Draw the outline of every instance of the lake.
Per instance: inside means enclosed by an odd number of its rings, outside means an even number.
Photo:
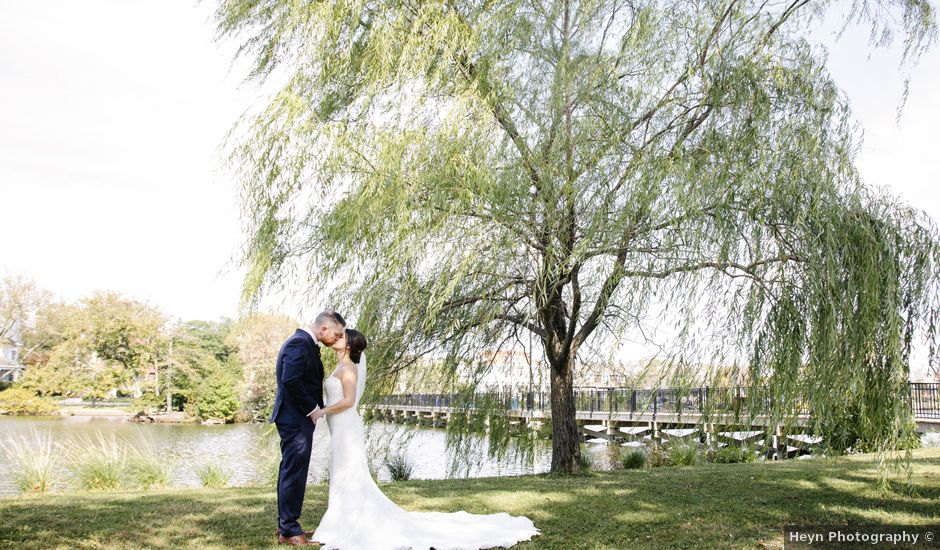
[[[141,424],[129,422],[123,417],[93,417],[71,416],[42,418],[0,416],[0,437],[4,441],[20,436],[29,436],[35,431],[51,434],[53,441],[65,447],[94,438],[100,433],[107,438],[114,436],[134,448],[151,448],[166,452],[176,458],[171,486],[200,486],[197,470],[205,463],[221,464],[230,472],[232,485],[239,486],[261,484],[279,456],[276,430],[266,438],[267,424],[192,425],[188,424]],[[422,428],[384,422],[367,423],[367,434],[370,456],[379,480],[386,481],[390,479],[382,458],[384,448],[403,449],[414,467],[412,479],[440,479],[448,477],[481,477],[541,473],[550,470],[551,456],[550,442],[544,442],[537,451],[533,461],[525,463],[510,459],[499,461],[486,457],[486,442],[480,439],[469,471],[450,475],[449,466],[451,455],[447,450],[444,429]],[[321,422],[315,432],[308,483],[320,482],[328,467],[330,434],[326,422]],[[0,467],[0,495],[19,494],[9,470],[8,462],[4,460]],[[590,448],[597,465],[602,466],[605,445]]]

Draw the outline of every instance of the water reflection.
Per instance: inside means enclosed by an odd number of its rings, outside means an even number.
[[[34,430],[50,434],[56,443],[64,446],[72,441],[95,437],[98,432],[118,438],[132,448],[142,449],[151,448],[175,458],[175,466],[171,486],[199,486],[198,469],[208,463],[223,465],[231,475],[231,484],[238,486],[262,484],[275,473],[279,456],[277,432],[268,424],[241,424],[216,426],[161,424],[135,424],[120,418],[77,417],[42,418],[0,417],[0,438],[31,436]],[[447,450],[444,429],[419,428],[384,422],[373,422],[367,425],[368,448],[374,469],[380,481],[390,480],[383,461],[386,452],[403,452],[414,465],[412,479],[439,479],[450,477],[451,454]],[[472,465],[465,473],[470,477],[532,474],[549,471],[551,462],[550,443],[542,444],[531,461],[523,462],[509,458],[498,460],[487,458],[485,442],[479,439]],[[328,469],[330,436],[327,422],[322,422],[315,431],[309,478],[310,483],[320,482]],[[19,493],[6,460],[0,463],[0,496]],[[603,449],[591,449],[592,455],[603,455]]]

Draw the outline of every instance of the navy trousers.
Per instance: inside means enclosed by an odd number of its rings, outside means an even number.
[[[311,446],[315,425],[311,420],[300,424],[276,424],[280,437],[281,459],[277,487],[278,509],[278,525],[283,536],[288,537],[300,535],[303,531],[299,522],[302,509],[311,454]]]

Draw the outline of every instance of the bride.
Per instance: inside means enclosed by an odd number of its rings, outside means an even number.
[[[431,512],[411,512],[402,509],[384,495],[374,482],[367,463],[363,422],[356,409],[365,386],[367,364],[363,351],[367,346],[366,338],[358,330],[346,329],[344,335],[332,345],[337,357],[337,368],[324,382],[326,408],[315,410],[311,416],[315,421],[325,415],[331,432],[331,452],[328,508],[312,538],[323,543],[322,550],[340,549],[345,550],[465,550],[511,546],[541,533],[529,518],[504,513],[477,515],[461,511],[453,513]]]

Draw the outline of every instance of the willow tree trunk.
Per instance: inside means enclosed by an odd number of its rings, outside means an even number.
[[[580,438],[576,420],[575,404],[573,390],[573,357],[567,361],[551,366],[551,409],[552,431],[552,459],[551,472],[556,473],[578,473],[580,469]]]

